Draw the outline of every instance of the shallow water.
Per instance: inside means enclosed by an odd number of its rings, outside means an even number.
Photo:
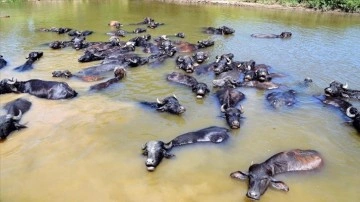
[[[287,174],[277,177],[287,183],[290,188],[288,194],[270,189],[262,196],[262,201],[359,201],[360,136],[353,128],[345,124],[346,119],[338,110],[321,104],[312,95],[320,95],[332,80],[349,83],[349,88],[360,89],[360,20],[359,16],[206,5],[179,5],[145,1],[109,1],[38,1],[15,4],[0,3],[0,15],[11,15],[6,19],[0,19],[0,53],[9,63],[0,73],[0,79],[15,77],[19,80],[37,79],[65,81],[80,94],[77,98],[69,100],[43,100],[27,94],[8,94],[0,96],[1,105],[22,96],[32,102],[31,110],[24,115],[21,123],[26,123],[28,128],[14,133],[0,145],[0,201],[207,201],[248,201],[245,196],[247,188],[246,183],[231,179],[228,174],[237,170],[246,171],[251,163],[262,162],[275,153],[295,148],[319,150],[326,164],[320,171],[300,174]],[[99,62],[81,64],[76,61],[83,52],[70,49],[52,50],[43,44],[56,40],[68,40],[68,36],[51,33],[36,32],[36,28],[68,27],[80,30],[94,30],[94,34],[88,37],[87,41],[107,41],[109,28],[106,24],[111,20],[118,20],[124,24],[138,22],[148,15],[165,25],[147,32],[153,36],[183,32],[187,35],[184,40],[194,43],[199,40],[210,39],[215,40],[215,46],[204,50],[210,53],[210,62],[218,55],[233,52],[236,60],[252,60],[272,66],[272,71],[288,75],[276,81],[299,91],[298,103],[294,107],[277,110],[270,109],[263,97],[269,92],[246,88],[241,90],[247,97],[242,103],[245,113],[239,130],[232,130],[230,139],[224,144],[214,145],[208,144],[188,146],[172,149],[177,158],[169,160],[165,159],[153,173],[146,172],[145,159],[141,154],[141,145],[150,140],[168,141],[181,134],[214,125],[228,127],[220,115],[219,106],[214,96],[215,89],[203,100],[197,100],[190,90],[182,86],[168,83],[164,78],[166,74],[176,71],[174,59],[169,59],[161,66],[155,68],[147,65],[129,70],[126,78],[119,83],[101,92],[88,92],[89,86],[93,84],[74,79],[56,79],[51,77],[51,71],[67,69],[75,72]],[[183,115],[179,116],[156,112],[140,106],[138,102],[144,100],[153,101],[176,93],[176,95],[187,110]],[[44,56],[34,66],[34,70],[24,73],[13,72],[13,68],[24,63],[26,55],[32,51],[44,51]],[[200,28],[206,26],[218,27],[224,24],[237,30],[234,36],[214,36],[201,33]],[[250,38],[251,33],[278,33],[290,30],[294,35],[290,40]],[[296,84],[308,76],[315,81],[309,88],[299,88]],[[210,85],[214,77],[210,74],[195,77]],[[136,26],[124,25],[123,30],[134,30]],[[354,101],[353,105],[360,106],[359,102]],[[135,37],[130,35],[122,40]]]

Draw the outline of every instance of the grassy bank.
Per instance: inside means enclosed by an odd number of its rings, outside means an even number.
[[[337,11],[351,13],[360,13],[360,0],[158,0],[166,2],[187,3],[197,3],[220,4],[231,5],[244,6],[265,7],[274,8],[295,8],[293,7],[299,8],[303,8],[321,11]]]

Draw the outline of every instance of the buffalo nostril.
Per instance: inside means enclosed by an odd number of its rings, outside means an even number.
[[[247,194],[247,196],[253,199],[259,199],[259,195],[260,196],[257,192],[253,191],[249,191]]]

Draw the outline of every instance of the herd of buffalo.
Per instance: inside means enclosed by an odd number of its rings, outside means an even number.
[[[174,58],[174,66],[178,67],[179,71],[168,73],[165,78],[170,83],[176,83],[188,88],[193,92],[198,99],[204,99],[209,95],[210,91],[208,84],[197,81],[193,74],[201,75],[212,72],[215,76],[212,85],[219,103],[220,109],[229,128],[213,126],[179,135],[167,143],[153,140],[144,144],[142,148],[143,155],[147,156],[145,163],[147,170],[152,171],[157,167],[164,157],[169,158],[175,156],[169,152],[172,148],[184,145],[203,142],[220,143],[228,139],[230,129],[239,129],[244,110],[240,103],[246,97],[239,89],[246,87],[252,87],[260,90],[279,89],[267,94],[266,99],[272,107],[277,108],[295,105],[297,93],[294,89],[279,90],[280,84],[273,82],[273,78],[284,76],[270,71],[270,66],[263,64],[258,64],[254,61],[235,61],[233,53],[226,53],[210,59],[208,53],[201,50],[214,45],[214,41],[204,40],[193,43],[184,41],[185,34],[164,35],[154,38],[149,34],[139,35],[149,29],[153,29],[164,25],[147,16],[142,22],[128,24],[139,27],[130,32],[122,29],[124,25],[117,21],[112,21],[107,24],[111,27],[109,42],[87,42],[86,38],[92,31],[80,31],[69,28],[39,28],[38,31],[70,35],[70,41],[53,41],[47,45],[52,49],[73,48],[77,50],[84,50],[84,54],[78,59],[79,62],[102,61],[97,65],[88,67],[74,73],[68,70],[60,70],[52,72],[52,77],[73,78],[80,79],[87,82],[105,80],[89,87],[89,91],[99,91],[122,80],[130,69],[141,65],[160,66],[165,60]],[[323,163],[321,155],[316,150],[305,150],[295,149],[275,154],[262,163],[250,165],[248,172],[237,171],[230,174],[232,178],[243,180],[248,179],[248,188],[247,197],[258,200],[269,186],[285,191],[290,190],[284,182],[275,179],[274,176],[282,172],[312,170],[320,168]],[[32,79],[25,81],[19,81],[13,78],[3,78],[0,82],[0,94],[11,93],[27,93],[40,98],[54,100],[75,98],[78,93],[65,82],[51,81]],[[323,103],[335,106],[349,118],[353,127],[360,133],[360,111],[349,102],[353,100],[360,100],[360,90],[349,89],[347,85],[334,80],[324,90],[324,94],[319,98]],[[4,105],[5,115],[0,116],[0,138],[3,142],[12,132],[27,127],[19,122],[23,114],[30,110],[32,103],[25,99],[19,98]],[[155,101],[144,101],[139,104],[155,109],[159,112],[167,112],[172,114],[179,115],[187,111],[174,94],[169,96]],[[23,65],[13,68],[14,71],[23,72],[32,70],[35,62],[43,57],[43,52],[31,52]],[[235,29],[225,26],[219,27],[204,27],[201,31],[208,34],[225,35],[231,35],[235,33]],[[250,37],[263,38],[291,38],[292,32],[283,32],[279,34],[254,34]],[[0,70],[8,65],[6,59],[0,55]],[[123,41],[119,38],[133,34],[137,36],[127,41]],[[305,78],[302,84],[306,86],[311,84],[311,78]],[[114,71],[114,77],[106,80],[106,73]],[[138,54],[135,50],[141,49],[144,54]],[[145,52],[148,56],[144,57]]]

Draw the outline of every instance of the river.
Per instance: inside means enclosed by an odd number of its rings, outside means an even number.
[[[0,201],[146,201],[153,202],[182,201],[186,202],[201,201],[249,201],[246,197],[247,183],[231,179],[228,174],[237,170],[247,171],[251,163],[259,163],[278,152],[297,148],[318,150],[322,155],[325,163],[322,169],[317,172],[285,174],[276,177],[290,186],[290,191],[286,193],[269,188],[262,197],[262,201],[321,202],[358,201],[360,197],[360,135],[354,128],[344,122],[348,121],[339,110],[322,104],[314,96],[323,94],[323,90],[333,79],[348,84],[351,89],[360,89],[360,18],[356,15],[341,15],[313,12],[210,5],[180,5],[151,1],[76,0],[72,1],[29,1],[14,3],[0,3],[0,15],[8,15],[12,17],[0,19],[0,53],[8,61],[8,65],[0,71],[0,79],[13,78],[20,80],[35,79],[65,81],[80,94],[72,100],[45,100],[26,94],[6,94],[0,96],[1,105],[17,98],[25,98],[32,102],[32,107],[21,120],[28,128],[13,133],[0,146]],[[89,92],[89,86],[93,84],[76,79],[60,79],[52,77],[51,71],[67,69],[75,72],[100,62],[80,63],[76,60],[84,53],[70,48],[52,50],[45,44],[57,40],[70,40],[69,36],[37,31],[38,28],[65,27],[81,30],[91,30],[95,33],[87,37],[87,41],[108,41],[110,28],[107,24],[112,20],[117,20],[124,24],[123,29],[129,31],[138,27],[127,24],[142,21],[147,15],[166,25],[147,30],[153,37],[180,32],[187,34],[183,40],[195,43],[199,40],[212,39],[216,45],[203,50],[210,54],[208,62],[215,61],[215,56],[232,52],[236,61],[252,60],[272,66],[271,71],[287,75],[276,81],[298,91],[298,104],[273,111],[265,101],[265,97],[268,92],[251,88],[239,88],[247,97],[242,103],[245,112],[240,129],[231,130],[231,137],[223,144],[201,144],[181,147],[171,150],[177,156],[172,159],[164,159],[154,172],[148,172],[144,164],[146,158],[141,155],[141,145],[150,140],[169,141],[178,135],[214,125],[228,127],[221,115],[220,107],[214,95],[216,89],[211,87],[213,74],[193,75],[210,86],[210,95],[199,101],[190,90],[183,86],[166,82],[165,75],[176,70],[174,59],[168,59],[163,65],[156,67],[148,65],[130,69],[125,79],[102,92]],[[172,94],[176,95],[187,110],[180,116],[157,112],[139,105],[139,101],[154,101]],[[22,73],[11,70],[25,62],[25,57],[32,51],[44,51],[44,56],[34,64],[34,70]],[[210,35],[201,32],[201,28],[209,26],[218,27],[224,25],[234,28],[236,33],[230,36]],[[290,30],[293,34],[291,39],[258,39],[249,37],[254,33],[280,33]],[[301,88],[297,85],[306,77],[311,77],[314,82],[307,88]],[[125,41],[136,36],[130,34],[121,39]],[[353,101],[354,106],[360,106],[359,102]]]

